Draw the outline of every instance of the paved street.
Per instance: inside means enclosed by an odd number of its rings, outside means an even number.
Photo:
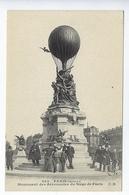
[[[13,171],[9,170],[8,172],[6,169],[6,180],[5,184],[6,190],[10,190],[29,191],[59,191],[59,189],[62,191],[101,191],[105,191],[105,189],[108,191],[120,191],[121,189],[121,172],[118,173],[120,174],[114,175],[111,173],[109,174],[106,172],[101,171],[101,172],[97,170],[98,164],[96,164],[96,168],[91,169],[90,166],[92,162],[90,157],[86,156],[88,157],[83,158],[81,155],[79,158],[75,157],[73,162],[74,166],[74,169],[68,169],[67,166],[65,172],[58,172],[54,173],[50,172],[46,172],[42,171],[42,166],[43,162],[41,159],[40,164],[41,162],[40,166],[33,166],[32,162],[27,160],[28,159],[24,157],[20,157],[15,160],[14,165],[14,169]]]
[[[90,169],[87,165],[84,170],[84,166],[79,172],[77,168],[72,170],[71,169],[67,169],[65,173],[59,172],[54,173],[48,172],[36,171],[15,170],[11,171],[6,171],[6,190],[11,190],[13,185],[13,189],[24,191],[30,190],[39,191],[50,191],[52,190],[59,191],[59,186],[61,191],[63,190],[70,191],[100,191],[101,187],[101,191],[105,191],[105,189],[108,191],[120,191],[121,189],[121,177],[120,173],[117,175],[110,174],[110,175],[106,172],[102,172],[92,169]],[[72,187],[75,186],[75,188]]]

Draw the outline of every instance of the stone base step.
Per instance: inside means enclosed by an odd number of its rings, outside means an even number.
[[[17,170],[28,171],[42,171],[44,166],[43,165],[43,164],[38,165],[40,166],[35,166],[31,163],[23,163],[14,168]],[[88,163],[83,164],[85,163],[79,163],[78,165],[78,162],[73,162],[74,169],[73,170],[74,171],[83,171],[81,172],[85,171],[84,172],[92,169],[90,169],[90,164]],[[67,168],[68,164],[68,161],[66,164],[66,170],[69,171],[70,170],[71,172],[71,169],[69,169]]]
[[[31,172],[35,171],[33,172],[37,171],[35,172],[39,171],[40,172],[44,169],[41,167],[36,168],[34,167],[16,167],[15,170],[28,171],[33,171]],[[72,172],[70,171],[75,172],[86,172],[91,170],[92,171],[90,168],[84,167],[79,168],[75,166],[74,165],[74,169],[67,169],[66,167],[66,171],[69,172],[69,171]]]
[[[18,167],[14,168],[17,170],[28,171],[41,171],[41,168],[37,167],[38,168],[34,167]]]

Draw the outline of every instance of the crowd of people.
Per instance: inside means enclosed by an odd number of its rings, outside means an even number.
[[[99,165],[99,171],[103,171],[112,172],[116,173],[117,166],[119,166],[119,161],[118,161],[116,149],[111,149],[110,145],[108,144],[104,145],[99,145],[95,152],[94,156],[93,157],[93,162],[91,168],[95,168],[97,166],[95,166],[97,162]]]
[[[50,144],[45,145],[40,148],[39,149],[39,144],[35,141],[33,141],[33,143],[30,148],[28,153],[26,153],[28,160],[31,160],[33,165],[35,166],[39,166],[41,163],[42,170],[42,171],[61,172],[65,172],[67,167],[68,170],[69,169],[73,169],[73,160],[75,152],[74,147],[70,144],[72,143],[58,142],[49,142]],[[116,168],[119,167],[119,162],[116,149],[112,149],[109,143],[109,140],[106,138],[101,146],[100,144],[92,157],[93,163],[92,162],[91,168],[96,168],[96,164],[98,164],[99,168],[98,166],[99,171],[104,171],[112,172],[116,173]],[[9,169],[13,170],[14,152],[14,151],[10,145],[6,148],[6,166],[9,171]],[[18,147],[20,148],[19,152],[21,149],[26,149],[23,147]],[[42,161],[40,164],[40,160],[42,160]],[[22,145],[19,146],[23,146],[23,143]]]
[[[32,147],[31,145],[30,150],[28,156],[27,155],[28,160],[31,160],[33,165],[35,166],[39,166],[41,164],[42,168],[42,171],[61,172],[65,172],[67,166],[68,169],[73,169],[73,160],[75,152],[73,145],[72,147],[70,142],[66,144],[66,143],[58,145],[56,144],[50,144],[42,149],[39,148],[39,144],[35,142],[33,142]],[[13,170],[13,165],[15,153],[11,146],[9,145],[6,149],[6,164],[7,170]],[[43,160],[42,163],[40,163],[41,158]]]
[[[73,160],[75,151],[73,146],[71,146],[71,143],[58,145],[56,144],[49,144],[49,146],[44,148],[40,153],[40,150],[38,144],[34,143],[31,147],[28,157],[29,161],[31,159],[34,166],[38,166],[41,159],[41,153],[42,151],[43,161],[44,159],[43,167],[43,171],[60,172],[64,172],[66,167],[69,169],[73,169]],[[68,165],[67,163],[68,161]]]

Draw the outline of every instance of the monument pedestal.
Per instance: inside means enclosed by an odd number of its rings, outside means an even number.
[[[82,142],[80,141],[86,142],[83,131],[86,118],[85,114],[81,112],[80,111],[78,107],[74,107],[66,105],[55,105],[57,106],[53,106],[49,107],[45,115],[42,115],[41,118],[43,121],[43,140],[46,141],[49,136],[56,136],[59,130],[61,130],[63,133],[64,131],[66,132],[64,136],[65,139],[70,142]]]
[[[67,143],[71,143],[75,150],[75,153],[73,161],[74,161],[74,165],[75,169],[79,169],[80,165],[82,167],[84,166],[92,160],[90,159],[87,147],[87,142],[85,137],[84,136],[84,131],[83,133],[85,123],[86,121],[86,117],[84,113],[80,112],[79,108],[66,105],[55,105],[57,106],[53,106],[49,107],[45,115],[42,115],[41,118],[43,121],[43,142],[46,143],[48,138],[51,136],[55,136],[57,135],[59,130],[60,130],[65,133],[63,137],[64,141]]]
[[[20,151],[18,151],[18,155],[17,153],[16,158],[14,164],[14,168],[20,167],[18,166],[23,163],[28,163],[28,160],[24,150]]]
[[[73,158],[73,163],[75,171],[82,171],[82,172],[86,170],[87,169],[89,169],[89,166],[87,165],[91,164],[91,158],[89,156],[87,145],[87,143],[83,142],[79,142],[81,143],[73,143],[72,146],[74,147],[75,151],[74,160]]]

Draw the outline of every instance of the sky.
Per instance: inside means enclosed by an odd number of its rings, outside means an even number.
[[[77,98],[80,103],[80,110],[85,112],[89,126],[95,126],[101,130],[103,130],[117,126],[122,125],[122,81],[123,59],[123,11],[8,11],[7,20],[7,56],[6,79],[6,139],[12,142],[14,136],[23,134],[26,137],[34,134],[43,132],[42,121],[40,118],[41,114],[45,112],[53,99],[53,90],[50,84],[56,79],[56,67],[51,55],[51,54],[43,52],[39,47],[48,46],[48,39],[51,32],[55,27],[62,25],[70,25],[78,31],[80,37],[81,43],[80,49],[76,58],[73,64],[72,74],[74,75],[74,80],[76,84]]]

